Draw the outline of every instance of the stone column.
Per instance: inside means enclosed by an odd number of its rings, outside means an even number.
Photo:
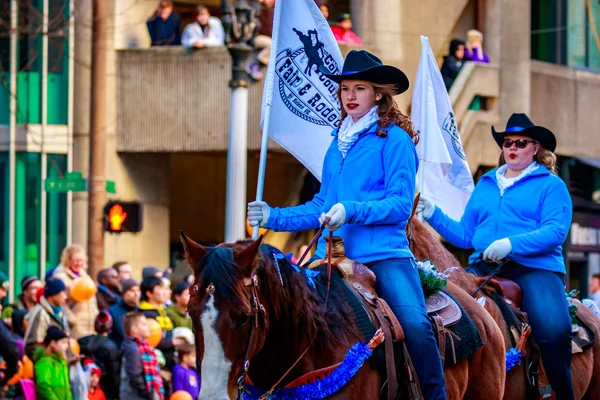
[[[531,79],[531,65],[530,34],[531,6],[530,1],[516,0],[498,0],[500,12],[497,17],[500,21],[500,88],[499,107],[501,127],[505,126],[506,122],[512,113],[530,113]]]
[[[91,61],[92,17],[92,0],[81,0],[76,3],[75,16],[75,49],[73,103],[73,170],[82,173],[84,177],[88,177],[89,165],[90,106],[91,84],[91,73],[90,69]],[[72,241],[85,246],[87,242],[88,192],[74,192],[73,197]]]

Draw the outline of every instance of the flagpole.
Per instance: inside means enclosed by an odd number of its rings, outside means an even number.
[[[260,153],[256,195],[256,201],[262,201],[264,190],[264,185],[266,170],[266,165],[267,157],[270,119],[273,91],[274,70],[277,56],[277,47],[280,28],[279,29],[280,22],[282,2],[287,0],[276,0],[274,11],[272,43],[266,80],[263,90],[266,90],[266,103],[263,121],[263,127]],[[259,225],[253,227],[252,237],[255,241],[258,237],[259,231]]]
[[[429,91],[427,89],[427,85],[421,85],[426,88],[426,89],[421,97],[420,129],[420,132],[427,133],[427,122],[428,120],[426,111],[427,109]],[[418,184],[420,193],[422,196],[424,193],[424,184],[425,180],[424,174],[425,160],[421,160],[420,163]],[[421,57],[421,63],[425,63],[427,60],[427,49],[429,47],[424,45],[428,42],[428,38],[424,36],[421,36],[421,44],[422,48]],[[427,80],[427,76],[422,76],[425,74],[421,74],[421,80],[425,82]],[[422,72],[426,71],[429,72],[428,68],[424,68]]]

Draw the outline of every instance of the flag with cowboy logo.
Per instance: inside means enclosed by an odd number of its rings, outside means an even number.
[[[340,73],[343,60],[340,50],[328,24],[313,0],[278,0],[275,7],[272,50],[263,93],[261,128],[268,131],[268,136],[293,155],[320,180],[325,154],[332,140],[331,132],[336,127],[340,117],[340,108],[337,97],[337,84],[324,76],[318,69],[321,65],[336,73]]]
[[[447,91],[444,84],[437,62],[429,44],[427,37],[421,36],[422,51],[416,77],[416,81],[412,101],[412,113],[411,118],[420,134],[420,140],[417,146],[420,164],[417,176],[417,184],[421,193],[429,199],[450,217],[459,221],[474,188],[474,183],[462,144],[456,121]]]

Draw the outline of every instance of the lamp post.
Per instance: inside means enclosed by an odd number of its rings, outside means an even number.
[[[232,77],[229,83],[231,89],[230,106],[228,153],[227,166],[226,212],[225,241],[232,242],[245,238],[247,155],[248,88],[249,78],[245,68],[253,50],[253,40],[257,30],[257,25],[255,21],[255,9],[244,0],[237,0],[234,7],[232,0],[222,0],[222,20],[226,36],[226,44],[232,58]]]

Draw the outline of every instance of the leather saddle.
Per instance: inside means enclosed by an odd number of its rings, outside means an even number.
[[[386,339],[390,338],[393,340],[384,340],[385,348],[388,379],[388,393],[393,390],[393,384],[390,380],[389,376],[396,376],[395,368],[389,366],[395,366],[393,342],[403,342],[405,338],[403,328],[387,303],[377,295],[375,290],[376,276],[368,267],[346,257],[342,238],[333,236],[331,244],[326,237],[327,246],[331,246],[331,260],[332,268],[336,268],[342,275],[345,283],[361,301],[365,310],[368,314],[376,329],[381,329]],[[445,328],[456,323],[462,318],[461,309],[454,299],[442,292],[440,292],[429,297],[426,302],[427,312],[434,322],[437,329],[438,341],[440,348],[440,353],[443,357],[445,353],[445,338],[450,332]],[[417,376],[407,351],[403,345],[404,361],[407,366],[407,374],[411,398],[422,398]],[[311,269],[327,265],[327,258],[312,262],[307,268]]]

